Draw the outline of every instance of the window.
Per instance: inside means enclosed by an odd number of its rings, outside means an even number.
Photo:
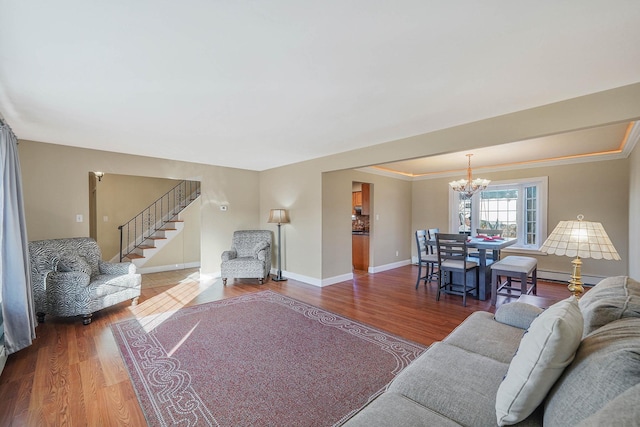
[[[474,235],[476,229],[503,229],[503,237],[511,237],[519,239],[514,248],[537,250],[541,246],[546,235],[546,206],[548,181],[546,177],[512,181],[492,182],[487,189],[468,198],[450,189],[451,231]]]

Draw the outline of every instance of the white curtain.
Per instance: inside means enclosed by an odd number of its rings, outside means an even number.
[[[17,138],[7,124],[0,121],[0,248],[1,252],[0,261],[0,288],[2,303],[2,316],[4,320],[5,346],[7,353],[11,354],[30,345],[35,337],[35,330],[36,322],[35,318],[30,274],[29,259],[20,167],[17,149]]]

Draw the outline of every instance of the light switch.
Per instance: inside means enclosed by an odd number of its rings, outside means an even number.
[[[76,222],[80,223],[83,222],[83,215],[81,214],[77,214],[76,217]]]
[[[106,216],[103,216],[103,222],[108,222],[109,219],[108,216],[104,215]]]

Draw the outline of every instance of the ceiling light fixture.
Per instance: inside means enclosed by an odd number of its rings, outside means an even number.
[[[486,179],[478,178],[472,180],[472,171],[470,163],[472,154],[467,154],[468,160],[467,179],[462,179],[448,183],[454,191],[462,193],[465,196],[469,198],[478,191],[481,191],[487,188],[487,187],[491,181]]]

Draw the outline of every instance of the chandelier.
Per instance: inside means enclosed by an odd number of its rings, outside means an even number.
[[[450,182],[449,184],[454,191],[462,193],[465,196],[469,198],[478,191],[486,189],[490,182],[490,180],[480,178],[472,179],[472,171],[470,163],[472,154],[467,154],[468,160],[467,179],[462,179],[455,181]]]

